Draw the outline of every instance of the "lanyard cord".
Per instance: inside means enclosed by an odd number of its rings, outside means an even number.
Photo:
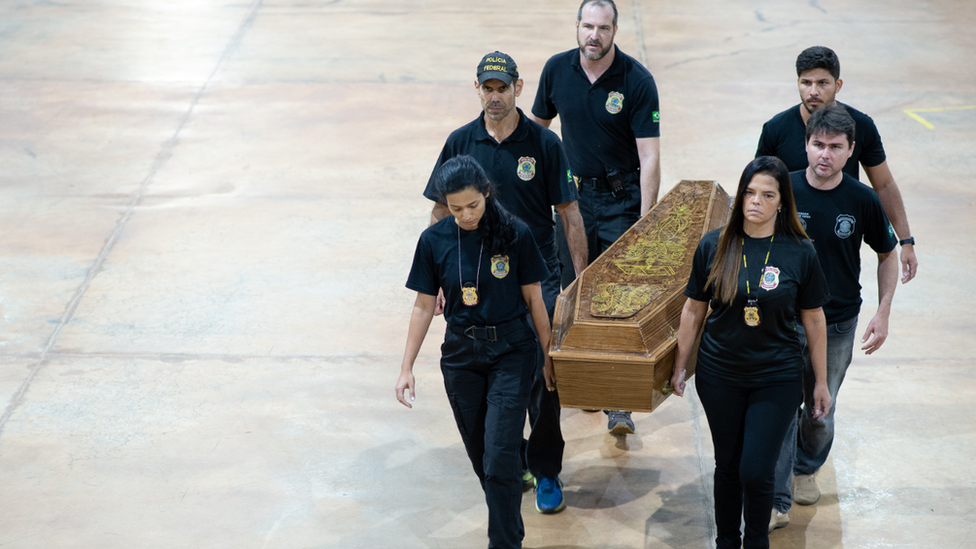
[[[749,298],[749,294],[751,293],[746,256],[744,248],[744,238],[742,238],[743,254],[743,265],[746,270],[747,298]],[[760,273],[759,282],[761,286],[762,277],[769,258],[775,233],[770,238],[770,244],[765,257],[763,268]],[[757,291],[756,301],[758,301],[758,289]]]
[[[461,265],[461,251],[460,228],[457,224],[458,246],[458,255],[459,277],[459,283],[460,287],[464,287]],[[475,289],[478,292],[480,281],[480,277],[481,261],[484,245],[483,239],[479,253]]]

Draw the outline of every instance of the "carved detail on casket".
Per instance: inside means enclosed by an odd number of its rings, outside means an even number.
[[[685,298],[683,292],[690,274],[692,259],[699,240],[708,231],[724,225],[728,217],[731,199],[720,186],[711,181],[682,181],[594,262],[558,298],[549,353],[554,363],[561,404],[567,407],[640,411],[651,411],[667,397],[660,389],[670,377],[676,345],[676,332]],[[689,376],[695,371],[693,362],[688,369]]]

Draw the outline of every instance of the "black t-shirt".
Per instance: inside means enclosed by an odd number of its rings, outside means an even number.
[[[794,378],[803,368],[803,358],[795,323],[801,309],[814,309],[824,306],[829,300],[829,291],[814,248],[809,241],[778,233],[771,243],[769,238],[754,239],[745,236],[743,247],[747,268],[740,264],[738,292],[730,306],[716,300],[711,303],[713,310],[706,320],[696,366],[724,379],[775,381]],[[704,289],[716,250],[721,228],[707,233],[700,241],[693,259],[692,271],[684,295],[699,301],[711,301],[713,296],[712,287]],[[744,320],[744,308],[747,302],[747,274],[749,278],[750,297],[757,299],[761,317],[760,326],[748,327]]]
[[[660,137],[659,99],[654,79],[646,68],[614,45],[615,56],[610,68],[592,85],[580,64],[580,49],[574,49],[555,55],[548,60],[543,70],[532,111],[535,116],[546,120],[560,115],[562,135],[574,172],[583,177],[605,177],[607,168],[613,167],[621,173],[637,172],[641,168],[635,138]]]
[[[462,327],[496,325],[524,316],[528,310],[521,292],[521,286],[539,282],[548,277],[548,270],[527,226],[517,219],[517,238],[506,253],[494,257],[478,243],[480,232],[460,229],[453,216],[448,216],[424,230],[419,240],[406,287],[424,294],[437,296],[439,289],[443,289],[446,303],[444,314],[447,322]],[[479,303],[473,307],[462,304],[461,286],[469,282],[478,284]],[[480,275],[478,260],[481,254]]]
[[[827,322],[831,324],[851,319],[858,315],[861,303],[859,278],[860,274],[860,251],[862,238],[877,253],[891,252],[897,244],[897,239],[876,193],[870,187],[845,174],[839,186],[825,191],[816,189],[809,184],[806,178],[806,169],[790,173],[794,197],[801,223],[813,242],[830,288],[831,300],[824,308]]]
[[[442,164],[459,155],[470,155],[485,169],[500,203],[508,210],[527,224],[540,248],[551,246],[554,240],[554,226],[552,206],[577,200],[579,195],[571,174],[568,159],[561,143],[555,133],[529,119],[518,109],[519,123],[514,132],[501,143],[497,143],[487,132],[482,114],[473,121],[452,132],[443,148],[424,192],[424,196],[435,201],[441,201],[434,188],[433,175]]]
[[[791,172],[808,168],[805,133],[806,127],[800,112],[802,103],[778,114],[764,124],[755,156],[775,156],[781,159]],[[867,167],[874,167],[887,160],[880,135],[874,122],[869,116],[851,107],[841,103],[855,121],[855,149],[842,171],[859,180],[859,163]]]

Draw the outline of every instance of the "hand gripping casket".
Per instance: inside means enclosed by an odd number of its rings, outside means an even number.
[[[672,374],[680,315],[685,299],[684,292],[691,270],[692,259],[700,238],[708,231],[722,226],[727,222],[731,201],[729,195],[714,181],[686,181],[681,182],[595,261],[560,295],[556,305],[550,351],[555,370],[560,402],[563,407],[650,412],[663,402],[669,392],[665,387]],[[688,377],[694,374],[694,355],[688,364]]]

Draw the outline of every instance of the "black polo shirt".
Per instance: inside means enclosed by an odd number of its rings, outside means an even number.
[[[437,296],[439,288],[444,290],[445,303],[444,316],[448,323],[463,327],[497,325],[526,315],[528,311],[520,286],[542,281],[550,274],[526,224],[516,219],[516,238],[509,249],[495,256],[479,244],[480,232],[460,229],[453,216],[447,216],[424,231],[419,240],[406,287],[427,295]],[[478,285],[479,302],[475,307],[462,304],[461,288],[467,282]]]
[[[755,156],[776,156],[784,162],[790,172],[804,169],[809,166],[806,150],[806,127],[801,116],[802,103],[778,114],[764,124]],[[874,122],[869,116],[849,106],[838,102],[844,106],[855,122],[855,142],[854,151],[843,169],[844,173],[851,175],[855,179],[859,179],[859,163],[867,167],[874,167],[887,160],[880,135]]]
[[[823,308],[828,325],[857,317],[862,301],[860,295],[860,251],[862,239],[877,253],[889,253],[896,247],[897,239],[876,193],[869,187],[845,173],[839,186],[826,191],[817,189],[810,185],[806,178],[806,169],[790,173],[795,202],[802,225],[813,242],[830,289],[831,301]]]
[[[548,60],[543,70],[532,111],[535,116],[542,119],[553,119],[558,113],[561,121],[562,135],[574,172],[584,177],[605,177],[607,168],[615,168],[621,173],[631,173],[640,169],[636,138],[660,137],[659,99],[655,82],[649,71],[635,59],[625,54],[614,44],[615,56],[610,68],[592,85],[580,64],[580,53],[578,48],[555,55]]]
[[[747,267],[740,266],[737,292],[731,306],[714,299],[712,288],[705,288],[717,249],[721,229],[716,229],[703,236],[695,252],[685,295],[699,301],[711,301],[712,311],[707,319],[698,354],[698,367],[724,379],[766,381],[793,379],[803,370],[803,359],[795,322],[801,310],[814,309],[825,306],[829,298],[828,286],[813,245],[807,240],[777,232],[774,239],[744,237],[743,249]],[[744,319],[744,308],[750,298],[757,299],[761,317],[760,326],[748,327]]]
[[[424,192],[425,197],[442,203],[434,188],[433,174],[444,162],[458,155],[470,155],[484,168],[500,203],[508,210],[527,224],[540,248],[551,246],[554,240],[554,226],[552,206],[577,200],[579,195],[571,175],[568,158],[559,139],[554,132],[525,117],[518,108],[519,122],[514,132],[501,143],[497,143],[486,131],[483,115],[451,133],[443,148]]]

